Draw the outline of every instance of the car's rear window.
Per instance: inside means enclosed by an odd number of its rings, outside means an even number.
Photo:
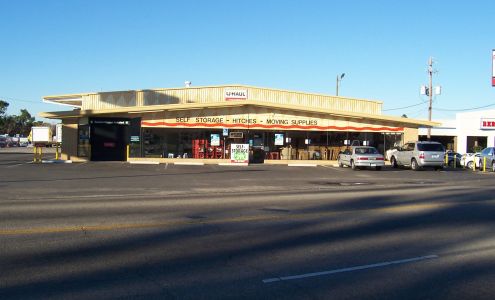
[[[376,149],[371,147],[369,148],[356,148],[355,151],[356,154],[376,154],[378,153]]]
[[[419,151],[428,151],[443,152],[444,150],[443,146],[440,144],[433,143],[431,143],[426,144],[418,144],[417,146]]]

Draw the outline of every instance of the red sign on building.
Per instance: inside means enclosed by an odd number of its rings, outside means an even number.
[[[480,122],[480,129],[495,129],[495,118],[482,118]]]
[[[492,86],[494,86],[495,88],[495,49],[493,50],[492,51]]]

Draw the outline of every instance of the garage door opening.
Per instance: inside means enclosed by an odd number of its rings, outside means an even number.
[[[126,148],[128,139],[130,119],[104,118],[94,118],[90,120],[91,160],[96,161],[124,161],[127,159],[126,154]]]

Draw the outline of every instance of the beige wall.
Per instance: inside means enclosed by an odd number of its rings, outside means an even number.
[[[118,107],[147,106],[169,104],[206,103],[215,103],[226,101],[224,97],[224,92],[226,89],[247,91],[247,99],[235,101],[246,101],[253,100],[278,104],[297,105],[317,108],[368,114],[381,115],[382,105],[382,101],[348,98],[325,95],[288,91],[242,86],[219,86],[217,87],[196,87],[176,89],[163,89],[94,93],[83,96],[82,105],[82,110],[94,110],[118,108]]]
[[[86,161],[86,158],[79,158],[77,155],[78,131],[78,119],[72,118],[68,119],[64,119],[62,123],[62,140],[61,155],[61,159],[65,160],[82,161]]]
[[[403,143],[403,144],[408,142],[417,141],[418,139],[418,129],[416,128],[404,128]]]

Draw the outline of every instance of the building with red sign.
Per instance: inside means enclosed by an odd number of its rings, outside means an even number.
[[[495,146],[495,110],[485,110],[481,111],[458,113],[456,115],[456,119],[439,121],[442,125],[431,128],[432,140],[436,140],[442,142],[449,149],[461,153],[475,152],[486,147],[491,147]],[[420,139],[426,139],[426,128],[419,128]]]

